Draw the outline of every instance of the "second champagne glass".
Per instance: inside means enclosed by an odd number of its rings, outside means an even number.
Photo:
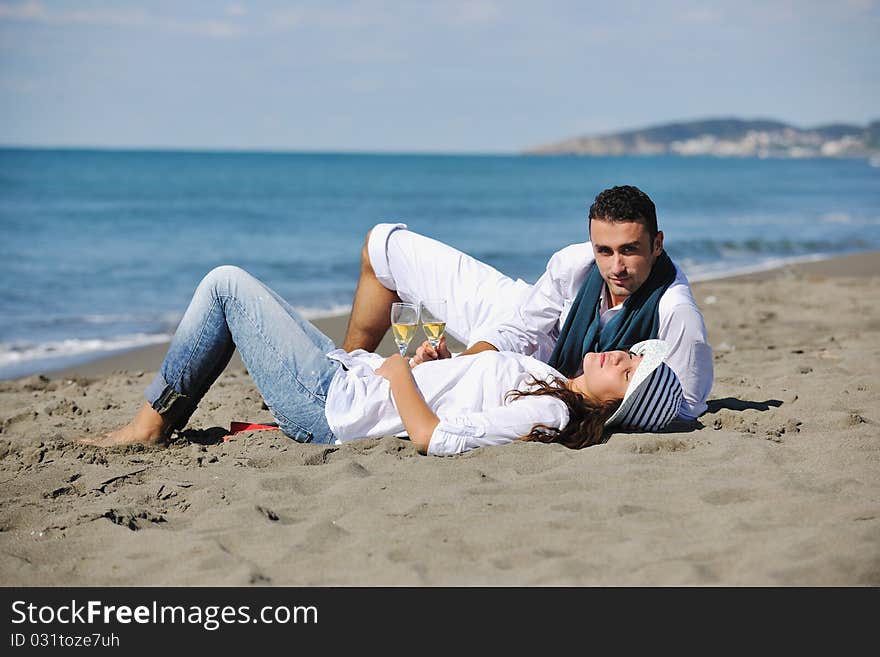
[[[421,302],[420,313],[420,318],[424,332],[429,342],[435,350],[438,347],[439,343],[445,332],[446,320],[446,301],[441,299],[429,299]]]
[[[401,356],[405,356],[409,345],[417,329],[419,321],[419,307],[413,304],[399,302],[392,304],[391,313],[391,326],[395,342],[400,352]]]

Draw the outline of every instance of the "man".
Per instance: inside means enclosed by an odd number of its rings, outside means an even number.
[[[542,277],[533,285],[507,277],[490,266],[437,241],[408,231],[404,224],[379,224],[369,232],[362,255],[361,273],[343,348],[374,350],[390,326],[390,305],[397,301],[415,302],[433,298],[447,299],[447,333],[469,346],[461,357],[489,349],[519,352],[549,363],[567,377],[577,377],[584,352],[624,349],[644,339],[661,338],[672,347],[666,363],[676,372],[685,393],[680,416],[692,420],[704,412],[713,380],[712,350],[708,344],[704,322],[683,272],[671,261],[663,249],[663,233],[658,230],[655,205],[644,192],[630,185],[603,190],[596,198],[589,211],[590,242],[568,246],[552,256]],[[443,343],[436,351],[428,347],[419,348],[415,362],[451,356]]]

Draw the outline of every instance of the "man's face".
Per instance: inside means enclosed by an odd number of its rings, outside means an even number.
[[[594,219],[590,220],[590,236],[598,268],[607,285],[612,297],[613,305],[617,305],[636,291],[648,278],[654,263],[662,251],[663,233],[658,231],[652,245],[648,228],[642,223],[634,221],[615,222]]]

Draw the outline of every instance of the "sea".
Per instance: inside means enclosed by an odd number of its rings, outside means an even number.
[[[514,277],[532,282],[540,276],[549,257],[562,246],[588,239],[587,209],[598,192],[613,185],[636,184],[654,199],[667,251],[693,281],[770,268],[789,262],[880,249],[880,162],[858,159],[729,159],[702,157],[613,157],[86,150],[0,149],[0,380],[57,370],[169,339],[201,278],[217,265],[237,264],[266,282],[310,318],[346,313],[357,284],[360,253],[366,232],[377,222],[402,222],[418,232],[445,241]]]

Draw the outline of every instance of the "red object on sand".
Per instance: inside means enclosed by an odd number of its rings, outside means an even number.
[[[231,422],[229,435],[224,436],[224,442],[227,442],[233,438],[235,434],[252,431],[265,430],[279,430],[278,425],[271,425],[242,422]]]

